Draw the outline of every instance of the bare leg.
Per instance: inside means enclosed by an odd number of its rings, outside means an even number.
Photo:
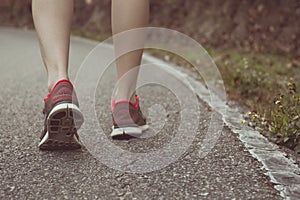
[[[145,27],[148,25],[149,13],[149,0],[112,0],[112,27],[113,35],[130,29],[137,28]],[[117,91],[115,95],[115,100],[118,101],[123,100],[127,100],[131,99],[133,103],[135,100],[134,96],[135,92],[138,73],[139,71],[137,66],[140,66],[143,50],[137,50],[126,54],[120,57],[116,60],[118,80],[129,71],[134,68],[131,72],[129,76],[124,79],[122,79],[122,83],[117,86]],[[114,45],[116,50],[116,55],[118,58],[118,49],[125,41],[114,41]],[[126,44],[126,45],[130,45],[130,41],[126,41]],[[133,37],[129,39],[129,40],[135,37],[134,35]]]
[[[41,52],[44,63],[46,67],[48,78],[48,90],[50,91],[56,82],[63,79],[68,79],[68,65],[69,53],[70,33],[73,11],[73,0],[33,0],[32,3],[33,17],[35,26],[39,39]]]

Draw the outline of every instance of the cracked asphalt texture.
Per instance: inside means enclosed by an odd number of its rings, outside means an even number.
[[[211,109],[200,100],[199,104],[201,113],[197,135],[189,149],[175,162],[160,170],[141,174],[129,173],[115,170],[106,166],[96,159],[86,149],[70,152],[51,152],[39,151],[37,147],[41,130],[43,125],[43,99],[46,94],[46,73],[42,65],[36,36],[34,32],[0,28],[0,93],[0,172],[1,176],[0,187],[0,199],[7,199],[281,199],[279,194],[261,168],[261,164],[251,156],[237,136],[225,127],[216,145],[206,157],[200,159],[197,154],[208,126]],[[145,86],[138,91],[141,97],[143,109],[146,115],[149,115],[149,109],[152,105],[159,104],[163,105],[166,116],[165,126],[158,134],[151,138],[116,141],[111,141],[116,145],[124,149],[134,152],[145,152],[159,148],[172,139],[172,135],[176,134],[179,118],[178,114],[180,109],[174,95],[165,89],[158,86]],[[110,105],[110,93],[115,77],[112,69],[105,77],[96,93],[96,110],[102,127],[109,138],[111,124]],[[70,76],[73,81],[80,65],[86,55],[95,45],[84,40],[73,39],[71,47]],[[108,88],[105,92],[103,88]]]

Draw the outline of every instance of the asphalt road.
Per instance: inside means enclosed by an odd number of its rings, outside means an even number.
[[[199,127],[192,144],[182,156],[174,162],[161,169],[144,173],[133,173],[116,170],[104,164],[85,148],[79,151],[69,152],[47,152],[39,151],[37,147],[43,123],[43,98],[46,94],[46,75],[41,60],[35,33],[30,31],[23,31],[1,28],[0,33],[0,93],[0,172],[1,176],[0,187],[0,199],[7,199],[281,199],[279,193],[261,168],[261,164],[249,154],[236,134],[232,133],[230,129],[224,128],[222,134],[214,148],[203,158],[199,158],[198,153],[203,136],[208,127],[207,121],[210,117],[211,109],[199,99],[200,114]],[[146,108],[161,108],[167,118],[161,131],[153,137],[142,139],[135,139],[120,141],[111,141],[109,134],[111,125],[110,112],[110,94],[115,78],[113,67],[101,80],[96,92],[96,112],[103,131],[111,143],[123,149],[133,152],[146,152],[160,148],[172,140],[178,126],[179,114],[178,103],[173,95],[167,89],[156,86],[146,86],[139,90],[144,111],[148,116],[152,113]],[[79,67],[85,57],[95,45],[94,43],[73,38],[71,48],[70,76],[73,81]],[[159,109],[154,110],[151,121],[153,123],[160,118]],[[82,131],[89,131],[88,123]],[[152,107],[158,104],[162,107]],[[107,51],[104,47],[103,52]]]

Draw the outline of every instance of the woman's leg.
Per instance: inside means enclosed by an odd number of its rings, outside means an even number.
[[[114,35],[121,32],[135,28],[148,27],[149,11],[149,0],[112,0],[112,30]],[[129,71],[133,69],[129,76],[123,77],[122,82],[117,86],[117,90],[115,96],[115,101],[126,100],[132,99],[131,100],[133,103],[135,100],[134,96],[135,92],[138,73],[138,66],[140,65],[142,56],[143,50],[137,50],[126,54],[120,57],[116,60],[118,80]],[[144,35],[140,35],[138,36],[134,35],[129,37],[127,41],[118,40],[114,40],[114,44],[116,51],[116,56],[118,56],[118,48],[121,48],[122,44],[130,45],[130,40],[136,40],[136,37],[144,38]]]
[[[35,26],[39,39],[41,52],[44,63],[46,67],[48,78],[48,90],[50,91],[56,82],[63,79],[68,79],[68,65],[69,53],[70,33],[73,11],[73,0],[33,0],[32,5],[33,17]]]
[[[74,93],[72,84],[67,80],[63,80],[68,78],[68,65],[69,53],[70,33],[73,10],[73,0],[33,0],[32,3],[33,17],[36,29],[39,39],[41,52],[44,63],[46,67],[48,78],[48,88],[49,92],[53,88],[52,92],[48,94],[44,100],[45,106],[43,112],[45,117],[44,128],[40,137],[39,149],[44,150],[75,149],[81,148],[81,145],[77,131],[83,122],[83,116],[79,109],[78,101]]]

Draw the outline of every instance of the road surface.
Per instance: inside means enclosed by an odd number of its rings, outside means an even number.
[[[199,158],[198,153],[203,136],[208,127],[207,120],[210,116],[211,109],[204,103],[199,101],[201,116],[195,139],[187,151],[174,162],[161,169],[144,173],[131,173],[114,169],[104,164],[87,149],[71,152],[46,152],[38,150],[39,135],[43,126],[43,99],[46,94],[46,74],[41,60],[35,32],[1,28],[0,33],[0,93],[0,171],[1,175],[0,194],[0,199],[281,199],[279,193],[274,187],[262,166],[248,151],[235,133],[225,127],[215,147],[203,158]],[[178,112],[174,98],[167,90],[157,86],[140,88],[140,93],[145,114],[150,112],[147,108],[160,103],[167,117],[164,128],[154,137],[143,139],[135,139],[120,141],[111,141],[109,134],[111,123],[109,108],[110,91],[115,79],[114,70],[110,70],[103,79],[96,93],[96,111],[98,115],[98,119],[109,141],[123,149],[133,152],[144,152],[159,148],[171,140],[177,126]],[[70,70],[70,78],[74,81],[78,69],[83,60],[96,43],[81,39],[73,38],[71,47]],[[81,131],[88,131],[88,125],[86,128]],[[104,47],[103,52],[107,51]]]

